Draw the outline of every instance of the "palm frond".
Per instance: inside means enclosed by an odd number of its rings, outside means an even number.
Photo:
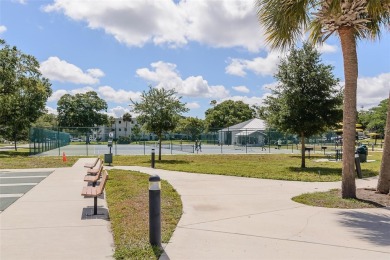
[[[295,41],[295,40],[301,36],[308,25],[309,17],[308,9],[310,4],[312,4],[316,1],[310,0],[257,0],[256,4],[257,6],[257,12],[258,18],[265,30],[267,38],[266,41],[270,44],[272,48],[279,49],[285,49],[291,46]]]

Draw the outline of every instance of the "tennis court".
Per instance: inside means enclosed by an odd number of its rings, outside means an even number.
[[[268,153],[277,154],[283,153],[286,154],[298,154],[301,152],[293,146],[276,149],[273,147],[250,147],[252,146],[216,145],[202,144],[201,149],[195,150],[195,146],[190,144],[175,144],[163,143],[161,153],[166,155],[169,154],[270,154]],[[53,149],[39,154],[39,156],[59,156],[64,153],[68,156],[97,156],[110,153],[110,152],[110,148],[106,145],[67,145],[62,147]],[[111,150],[112,155],[149,155],[154,148],[157,155],[158,151],[158,144],[148,144],[142,143],[140,144],[114,144]],[[320,151],[320,147],[318,147],[316,151]]]

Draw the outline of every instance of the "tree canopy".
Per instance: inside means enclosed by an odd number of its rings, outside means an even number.
[[[32,124],[33,127],[40,127],[49,128],[53,128],[58,126],[57,116],[53,114],[48,113],[44,113],[33,123]]]
[[[156,134],[159,138],[159,160],[161,160],[161,142],[163,133],[171,131],[175,129],[182,113],[189,111],[185,106],[185,104],[180,101],[181,97],[176,96],[176,91],[172,89],[167,90],[163,88],[160,89],[149,86],[149,91],[144,91],[141,95],[141,100],[138,102],[131,100],[134,113],[138,114],[137,121],[139,124],[143,125],[143,128],[149,132]]]
[[[103,111],[107,111],[107,103],[102,99],[98,97],[97,93],[93,91],[90,91],[85,93],[79,93],[74,95],[66,94],[61,97],[57,103],[58,119],[59,126],[64,127],[91,127],[101,125],[106,125],[108,122],[108,118],[106,114],[102,113]]]
[[[305,161],[304,138],[314,135],[322,133],[330,127],[334,126],[342,119],[342,94],[337,90],[338,80],[334,76],[332,72],[332,66],[321,64],[320,55],[316,49],[309,44],[305,43],[301,49],[297,49],[293,48],[287,58],[282,59],[275,77],[278,81],[278,85],[272,91],[272,95],[267,97],[264,101],[262,119],[264,119],[270,127],[274,127],[278,130],[287,133],[296,134],[301,138],[302,150],[302,160],[301,167],[305,167]]]
[[[205,128],[205,124],[204,120],[192,117],[184,117],[186,118],[181,118],[175,130],[176,132],[190,135],[192,140],[195,140],[200,134],[204,132]]]
[[[216,102],[211,102],[214,106],[214,107],[207,109],[205,113],[205,119],[208,130],[218,129],[234,125],[251,119],[255,117],[255,110],[245,103],[241,101],[226,100],[219,104],[216,104]]]
[[[389,99],[385,99],[380,102],[378,106],[371,108],[367,111],[363,110],[359,111],[358,116],[358,121],[362,124],[365,129],[370,131],[371,132],[375,132],[382,135],[383,136],[385,131],[386,121],[387,106],[388,106]]]
[[[45,105],[52,92],[51,85],[47,79],[43,77],[39,70],[39,62],[32,56],[21,52],[15,46],[11,47],[5,43],[5,41],[0,39],[0,130],[0,134],[9,139],[14,140],[16,150],[16,141],[20,140],[27,139],[28,128],[30,127],[31,123],[36,121],[45,111]]]

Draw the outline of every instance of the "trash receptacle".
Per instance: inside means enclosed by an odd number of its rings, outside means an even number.
[[[356,151],[356,154],[358,154],[360,162],[367,162],[368,148],[364,145],[362,145],[358,147]]]
[[[111,164],[113,160],[112,157],[112,153],[108,153],[110,154],[104,154],[104,162],[110,164]]]

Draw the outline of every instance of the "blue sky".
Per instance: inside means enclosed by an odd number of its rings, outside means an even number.
[[[141,92],[147,89],[149,84],[155,87],[175,88],[190,109],[186,115],[204,118],[204,113],[210,106],[210,101],[215,99],[219,102],[229,99],[243,101],[249,104],[262,105],[262,100],[276,83],[272,75],[276,72],[278,61],[285,54],[270,50],[266,45],[263,31],[256,18],[253,0],[192,0],[182,1],[160,0],[151,1],[143,0],[81,0],[77,1],[65,0],[0,0],[0,38],[5,39],[8,44],[16,46],[25,53],[35,56],[40,63],[42,74],[51,80],[53,93],[47,103],[48,111],[55,113],[58,99],[65,93],[74,94],[94,90],[108,103],[108,114],[119,117],[126,112],[130,112],[130,98],[137,100]],[[376,105],[388,96],[390,88],[390,32],[385,30],[380,41],[360,41],[358,45],[359,70],[358,91],[358,110],[362,107],[366,109]],[[331,37],[320,49],[323,62],[334,66],[334,74],[343,82],[343,67],[341,50],[337,37]]]

